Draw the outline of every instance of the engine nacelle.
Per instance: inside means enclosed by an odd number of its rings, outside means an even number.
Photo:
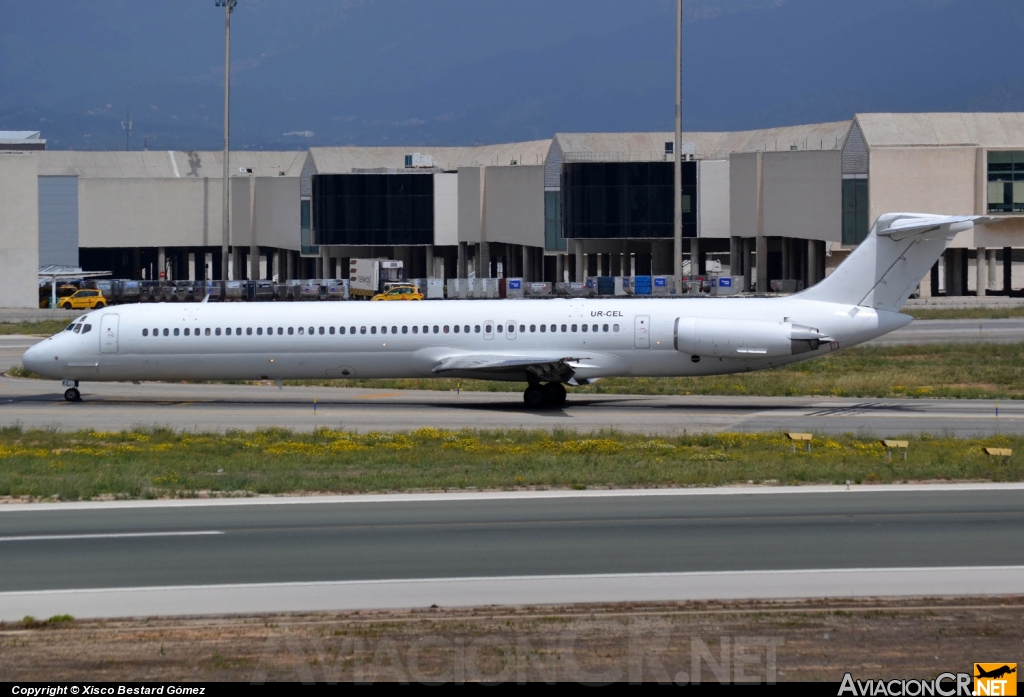
[[[831,341],[830,337],[813,328],[786,322],[773,322],[769,321],[682,317],[675,320],[674,342],[677,351],[696,356],[712,356],[738,358],[779,357],[790,356],[817,350],[821,343]]]

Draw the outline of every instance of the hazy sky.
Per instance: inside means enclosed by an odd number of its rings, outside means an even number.
[[[240,0],[232,19],[232,145],[237,148],[300,149],[308,139],[284,133],[312,130],[308,144],[466,144],[551,137],[554,132],[671,130],[673,116],[674,0]],[[684,36],[684,128],[692,130],[726,130],[844,119],[859,111],[1024,110],[1024,66],[1018,56],[1024,20],[1024,4],[1016,0],[688,0]],[[134,124],[132,148],[171,149],[217,149],[222,142],[223,12],[210,0],[52,0],[42,3],[6,2],[0,34],[0,129],[40,129],[52,148],[123,149],[121,121],[130,102]]]

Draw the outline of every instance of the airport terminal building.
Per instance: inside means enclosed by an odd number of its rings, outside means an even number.
[[[574,281],[594,276],[671,275],[673,268],[673,135],[669,133],[559,133],[546,140],[471,147],[315,147],[303,152],[231,152],[228,278],[304,278],[346,277],[349,258],[380,257],[402,260],[410,278],[522,277],[527,280]],[[1024,287],[1024,113],[932,113],[924,114],[859,114],[847,121],[738,132],[684,132],[682,198],[684,275],[715,273],[741,278],[745,290],[798,289],[819,281],[862,241],[878,214],[897,211],[1002,215],[1010,219],[960,234],[921,286],[921,295],[1011,294]],[[221,274],[223,156],[221,152],[142,151],[118,152],[47,151],[39,132],[0,132],[0,287],[5,305],[36,306],[38,267],[50,264],[70,265],[134,279],[219,279]]]

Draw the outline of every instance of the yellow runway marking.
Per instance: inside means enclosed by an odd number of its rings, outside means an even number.
[[[353,398],[358,399],[380,399],[392,397],[400,396],[404,393],[398,392],[390,392],[392,393],[371,394],[373,395],[356,396]]]

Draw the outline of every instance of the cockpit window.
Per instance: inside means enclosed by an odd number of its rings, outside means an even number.
[[[74,332],[78,334],[81,329],[82,325],[79,324],[74,326]]]
[[[71,331],[75,330],[77,324],[73,323],[71,324],[70,324],[66,327],[65,331]]]
[[[89,324],[83,324],[81,334],[85,334],[91,331],[93,325]]]

